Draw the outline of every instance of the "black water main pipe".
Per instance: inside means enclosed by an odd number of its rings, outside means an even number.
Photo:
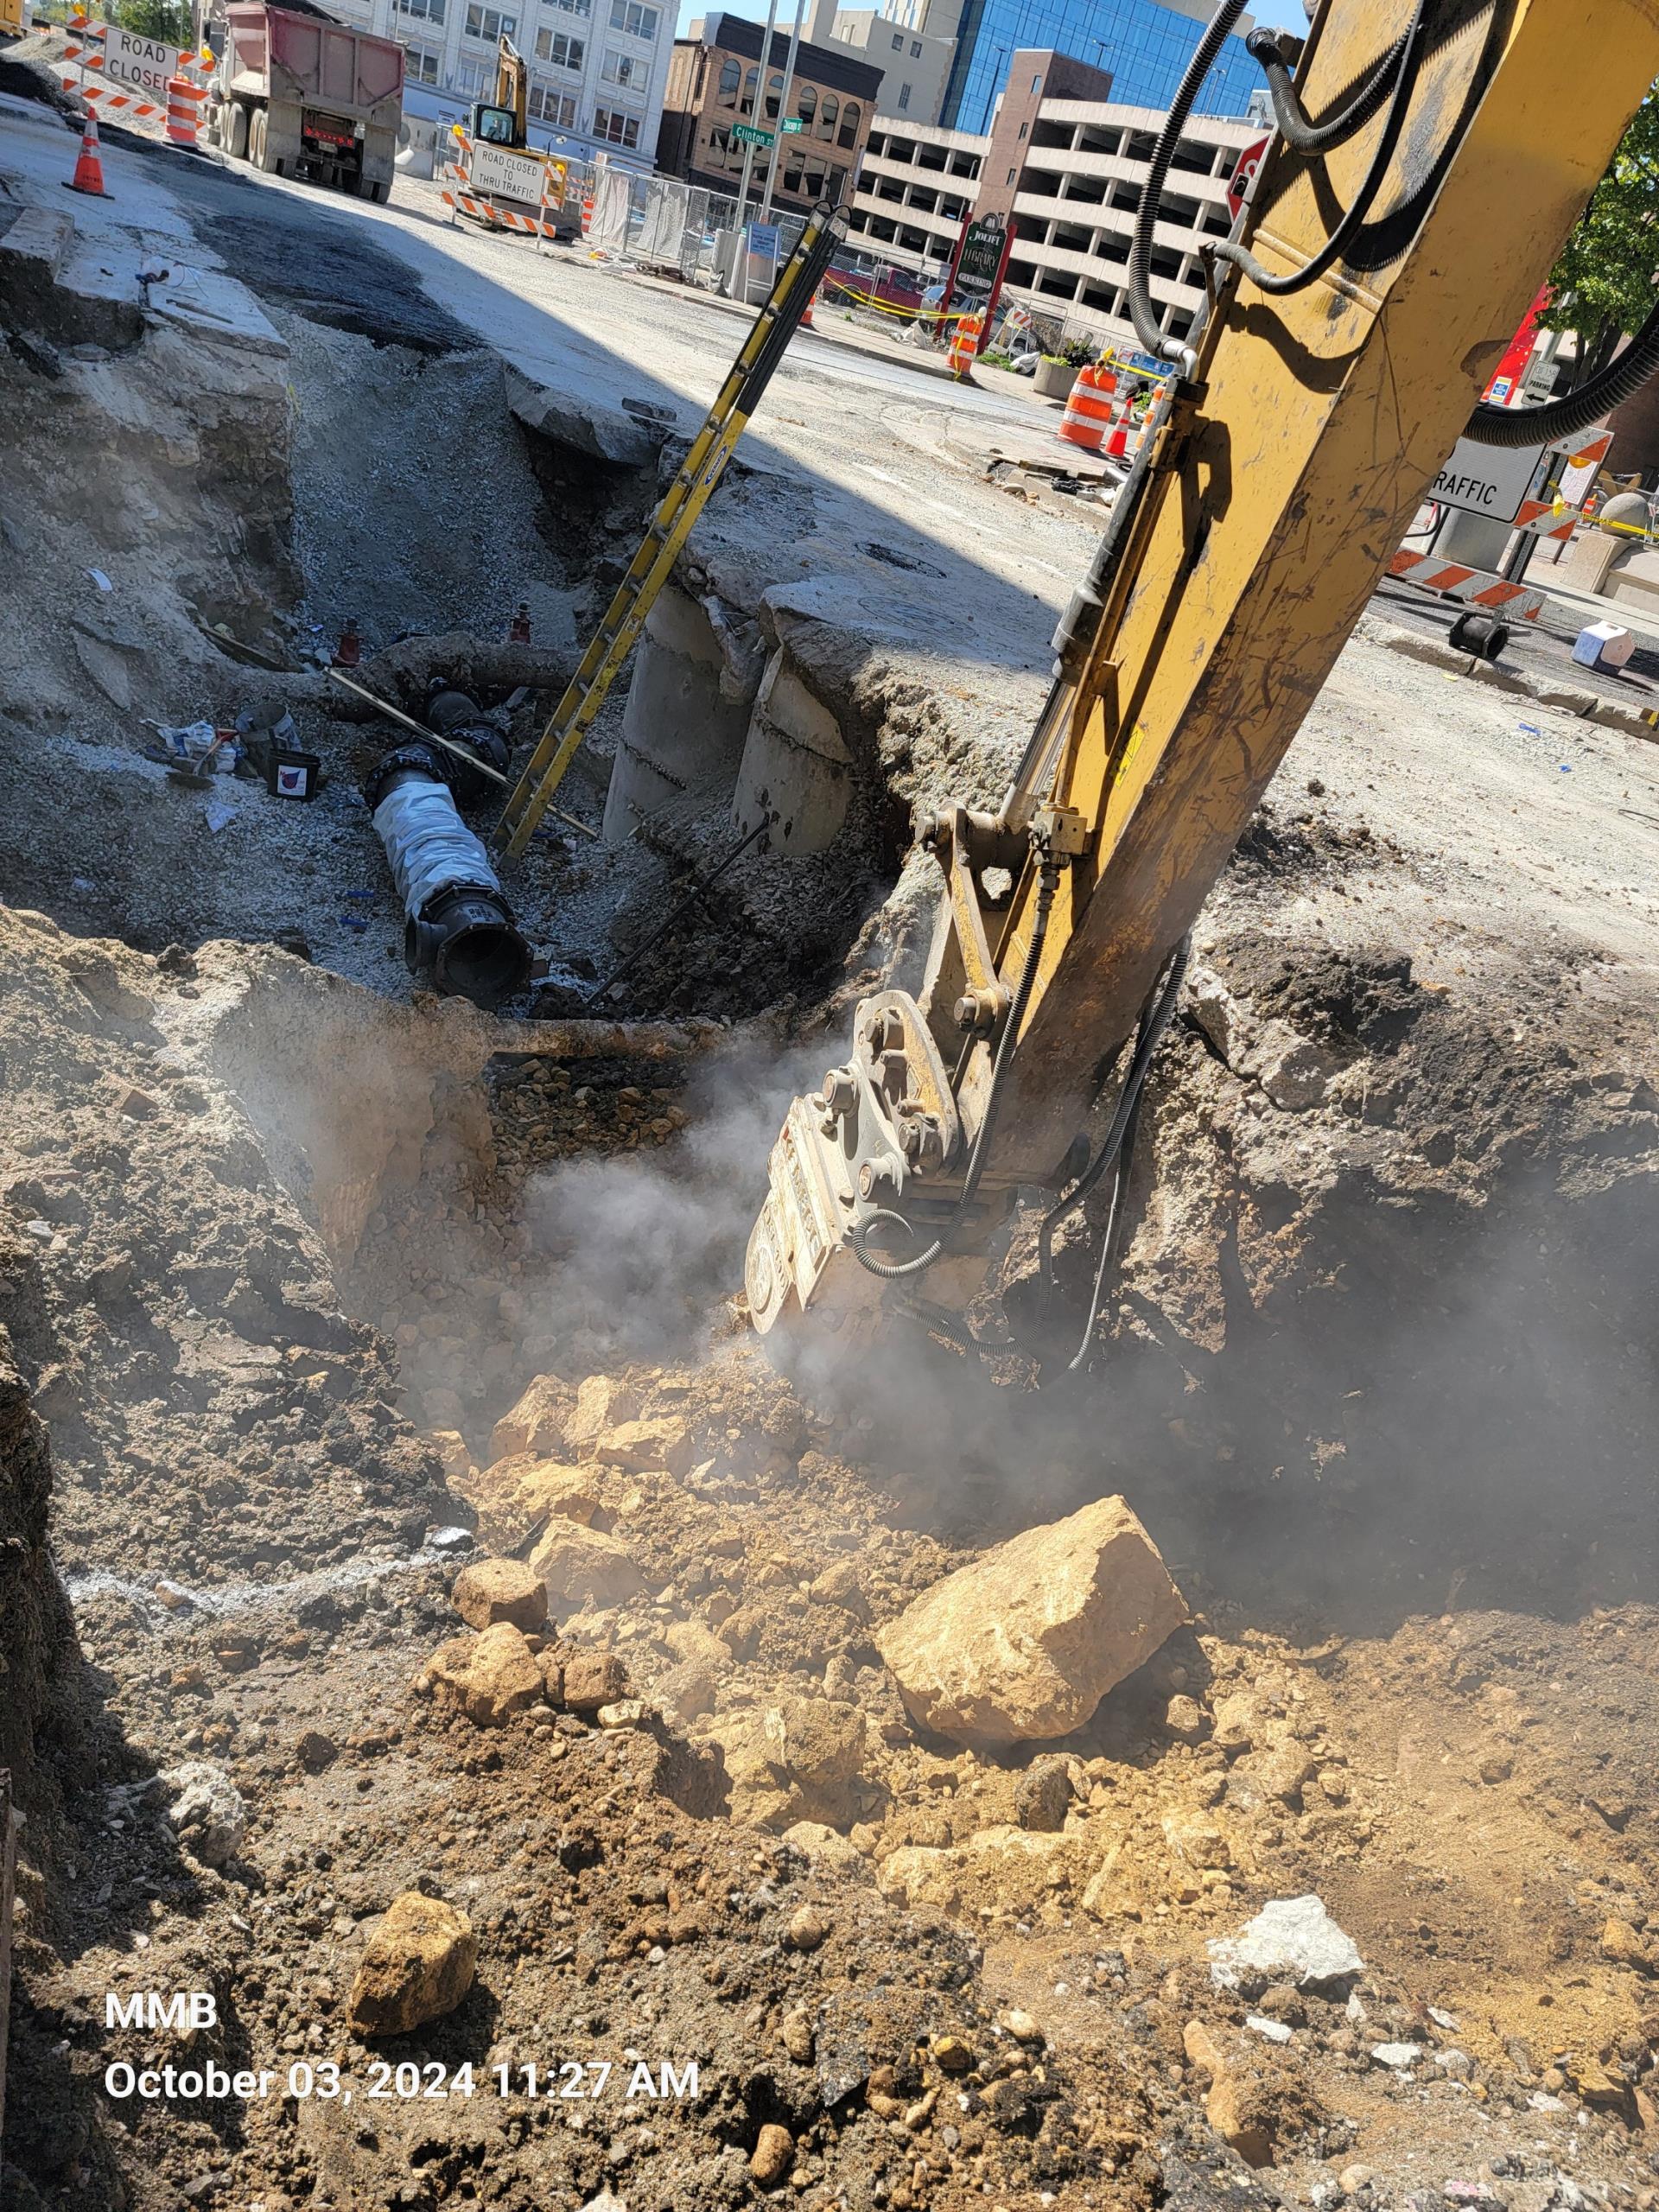
[[[531,968],[531,947],[518,927],[483,844],[459,817],[450,784],[448,757],[431,745],[416,742],[395,748],[380,761],[364,791],[405,909],[404,957],[410,972],[447,995],[460,995],[488,1008],[526,988]]]

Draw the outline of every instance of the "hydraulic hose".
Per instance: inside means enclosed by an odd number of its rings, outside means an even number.
[[[1067,1193],[1043,1217],[1039,1233],[1039,1267],[1044,1280],[1053,1287],[1052,1247],[1057,1224],[1086,1200],[1108,1167],[1116,1161],[1128,1134],[1153,1055],[1172,1017],[1190,959],[1190,935],[1182,938],[1171,956],[1162,981],[1141,1022],[1127,1075],[1106,1136],[1096,1155]]]
[[[1278,43],[1279,33],[1260,27],[1246,35],[1245,47],[1267,75],[1278,130],[1294,151],[1306,156],[1318,156],[1345,142],[1370,120],[1388,97],[1405,42],[1405,33],[1366,70],[1348,105],[1317,124],[1310,121],[1300,104]]]
[[[1277,275],[1268,270],[1241,244],[1228,240],[1213,247],[1214,257],[1240,268],[1259,291],[1283,297],[1309,287],[1340,259],[1364,224],[1388,175],[1406,120],[1428,35],[1428,0],[1419,0],[1409,27],[1400,42],[1393,68],[1389,103],[1367,172],[1352,202],[1317,251],[1302,267]]]
[[[1031,938],[999,1041],[985,1108],[955,1211],[947,1224],[924,1251],[904,1262],[885,1262],[868,1253],[857,1236],[849,1231],[847,1240],[859,1262],[869,1272],[885,1280],[896,1280],[925,1272],[939,1259],[971,1209],[988,1151],[989,1140],[1002,1103],[1005,1075],[1033,987],[1058,885],[1058,865],[1046,856],[1041,863]],[[892,1209],[878,1209],[861,1225],[866,1231],[881,1221],[894,1224],[913,1236],[913,1225]]]
[[[1223,0],[1192,54],[1154,147],[1142,193],[1131,248],[1128,289],[1131,319],[1141,347],[1155,358],[1189,367],[1194,359],[1191,347],[1168,345],[1160,330],[1150,296],[1150,262],[1154,226],[1169,168],[1183,130],[1205,80],[1244,8],[1245,0]]]
[[[1463,434],[1474,442],[1491,447],[1513,448],[1552,443],[1589,429],[1649,380],[1659,368],[1659,299],[1624,352],[1571,394],[1538,407],[1510,408],[1478,403]]]
[[[1116,1164],[1111,1198],[1094,1280],[1088,1314],[1077,1351],[1068,1364],[1068,1372],[1076,1372],[1087,1359],[1101,1304],[1105,1281],[1118,1244],[1124,1204],[1132,1169],[1134,1149],[1143,1094],[1138,1092],[1129,1114]]]

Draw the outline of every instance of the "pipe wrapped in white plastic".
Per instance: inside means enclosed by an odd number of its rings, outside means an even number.
[[[461,885],[500,895],[501,886],[481,842],[460,818],[448,789],[442,784],[414,775],[397,781],[373,811],[373,825],[384,845],[407,914],[416,920],[438,893]]]
[[[384,762],[372,819],[389,861],[406,916],[404,955],[411,973],[483,1006],[495,1006],[523,991],[531,977],[531,950],[516,925],[485,847],[463,822],[431,747],[404,747]]]

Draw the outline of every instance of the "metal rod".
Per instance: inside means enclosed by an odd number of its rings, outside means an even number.
[[[510,786],[511,779],[477,758],[471,751],[457,745],[378,697],[332,666],[325,671],[327,676],[376,709],[379,713],[410,729],[426,741],[434,744],[466,763],[467,766],[505,788]],[[601,833],[559,809],[553,809],[558,818],[586,836],[597,839]]]
[[[738,199],[738,251],[734,261],[732,275],[734,278],[741,269],[741,303],[749,306],[747,254],[743,240],[748,220],[748,194],[753,167],[754,145],[746,141]],[[770,55],[776,17],[777,0],[770,0],[757,76],[755,109],[749,120],[752,127],[764,127],[760,121],[764,105],[764,85],[770,66]],[[741,79],[737,113],[742,114],[742,94]],[[722,283],[721,296],[727,296],[726,286]]]
[[[613,973],[593,990],[582,1003],[590,1007],[609,990],[669,931],[680,917],[718,880],[753,842],[768,830],[774,817],[770,815],[744,838],[707,876],[697,880],[685,898],[679,901],[655,931],[636,946]]]
[[[772,219],[775,186],[785,124],[794,77],[802,30],[805,0],[796,0],[796,10],[768,162],[760,209],[761,223],[769,223]]]

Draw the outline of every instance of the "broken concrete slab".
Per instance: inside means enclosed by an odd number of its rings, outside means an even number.
[[[118,351],[137,343],[144,329],[144,301],[137,274],[141,261],[137,251],[110,240],[83,238],[77,233],[73,218],[44,207],[28,207],[0,240],[0,322],[42,335],[62,346],[88,344]]]
[[[174,264],[166,280],[146,286],[149,309],[154,316],[182,328],[188,335],[286,360],[291,350],[245,287],[223,274]]]
[[[1328,1912],[1319,1896],[1310,1893],[1294,1898],[1272,1901],[1233,1937],[1213,1939],[1207,1946],[1212,1980],[1218,1986],[1235,1987],[1243,1974],[1257,1974],[1314,1988],[1340,1985],[1363,1972],[1363,1961],[1352,1942]]]
[[[1148,1534],[1122,1497],[1093,1502],[1064,1521],[1027,1530],[938,1583],[879,1632],[876,1641],[912,1717],[921,1726],[965,1742],[995,1745],[1060,1738],[1085,1723],[1106,1693],[1141,1666],[1188,1617],[1186,1608]]]
[[[73,236],[74,226],[71,213],[41,207],[25,207],[0,238],[0,312],[16,312],[42,289],[54,284]]]
[[[611,408],[576,393],[556,391],[535,382],[509,364],[505,371],[507,401],[512,412],[528,429],[597,460],[631,468],[653,465],[674,425],[645,419],[619,408]]]

